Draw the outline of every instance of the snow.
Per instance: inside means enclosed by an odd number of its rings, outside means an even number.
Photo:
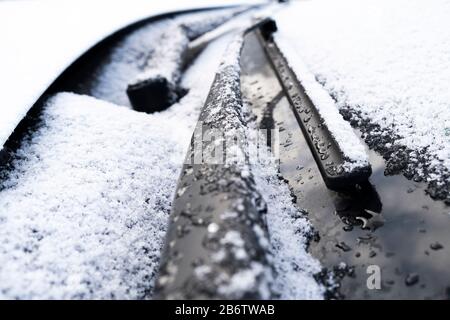
[[[206,2],[200,0],[182,1],[171,0],[159,1],[135,0],[122,0],[114,1],[98,0],[94,1],[82,0],[73,1],[42,0],[38,1],[1,1],[0,6],[0,39],[2,39],[2,48],[0,54],[0,83],[2,102],[0,109],[0,145],[3,145],[11,133],[30,108],[48,87],[70,64],[91,47],[112,33],[130,24],[145,18],[165,13],[189,9],[238,4],[254,4],[259,2],[250,0],[236,1],[215,0]]]
[[[260,285],[257,280],[259,275],[263,275],[266,271],[264,266],[258,263],[253,262],[249,269],[243,270],[238,272],[231,277],[226,285],[221,285],[218,289],[221,294],[225,296],[233,297],[233,296],[237,297],[244,296],[245,293]],[[269,291],[264,287],[259,290]],[[268,293],[265,295],[268,296]]]
[[[258,163],[254,169],[257,186],[268,205],[267,222],[270,239],[270,245],[275,273],[272,289],[278,299],[323,299],[324,288],[318,284],[314,278],[315,274],[321,271],[321,264],[307,252],[308,237],[312,231],[312,227],[309,221],[303,216],[301,211],[293,204],[288,186],[278,178],[276,165],[262,165]]]
[[[19,151],[14,170],[0,194],[0,204],[2,216],[0,258],[2,265],[0,273],[0,297],[15,298],[140,298],[148,294],[165,233],[165,225],[183,153],[176,140],[176,136],[168,131],[168,127],[151,119],[93,98],[61,92],[49,101],[44,114],[45,124]],[[163,161],[165,166],[154,166]],[[179,129],[178,134],[186,133]],[[152,130],[149,136],[149,126]]]
[[[210,223],[207,228],[208,232],[211,233],[216,233],[219,229],[219,225],[216,223]]]
[[[43,124],[17,151],[14,168],[0,186],[0,298],[42,299],[103,298],[131,299],[151,297],[160,251],[163,244],[169,211],[192,131],[218,66],[228,38],[224,37],[210,45],[186,73],[181,83],[191,90],[181,101],[164,112],[147,115],[90,97],[68,93],[57,94],[48,101],[43,116]]]
[[[336,1],[318,0],[309,2],[293,3],[276,16],[280,32],[276,39],[282,39],[292,46],[292,52],[302,59],[309,70],[328,92],[333,96],[340,111],[362,130],[370,145],[383,153],[389,164],[399,162],[406,175],[417,180],[424,179],[429,182],[429,190],[437,196],[449,200],[450,138],[450,93],[448,86],[450,77],[450,2],[443,0],[426,1],[422,0],[367,0],[363,1],[349,0]]]
[[[257,160],[251,162],[251,168],[256,184],[256,188],[261,194],[267,205],[266,220],[269,232],[271,260],[275,274],[271,289],[276,299],[323,299],[324,288],[315,281],[314,275],[322,270],[320,263],[307,252],[308,237],[312,234],[312,226],[301,210],[293,203],[291,193],[285,181],[279,179],[279,162],[269,151],[263,152],[254,148],[250,151],[259,155],[251,154],[250,157]],[[255,122],[249,122],[248,136],[257,139]],[[249,143],[256,145],[258,141],[254,140]],[[248,113],[250,108],[244,105]]]

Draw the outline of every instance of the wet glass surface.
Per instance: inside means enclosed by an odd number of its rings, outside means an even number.
[[[308,211],[308,216],[318,234],[311,242],[309,249],[310,253],[321,261],[322,265],[329,270],[335,269],[335,275],[340,281],[340,288],[334,292],[330,292],[330,297],[382,299],[420,299],[424,298],[445,299],[450,297],[450,208],[442,202],[433,200],[426,194],[424,184],[411,181],[400,175],[384,176],[385,163],[382,157],[368,149],[373,172],[369,182],[344,193],[335,192],[326,188],[312,155],[299,127],[286,98],[279,95],[281,88],[258,40],[254,35],[249,35],[246,40],[242,55],[242,88],[244,97],[250,101],[252,109],[258,117],[262,127],[279,129],[281,146],[280,155],[280,171],[292,189],[299,207]],[[379,266],[381,273],[381,289],[369,289],[367,285],[369,266]],[[328,278],[325,273],[322,278]]]

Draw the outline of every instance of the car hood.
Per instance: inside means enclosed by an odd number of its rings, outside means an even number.
[[[116,31],[140,20],[162,14],[178,11],[227,5],[246,4],[255,4],[259,2],[246,0],[236,1],[213,0],[208,2],[200,0],[183,1],[171,0],[160,1],[138,0],[97,1],[77,0],[59,1],[55,0],[25,1],[0,1],[0,37],[1,41],[0,62],[0,149],[29,109],[58,76],[72,63],[90,48]]]

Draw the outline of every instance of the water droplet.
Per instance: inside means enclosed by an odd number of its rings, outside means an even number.
[[[347,225],[343,227],[343,230],[347,232],[349,232],[353,230],[353,226],[349,225]]]
[[[352,250],[350,246],[349,246],[344,242],[340,242],[336,244],[336,247],[340,249],[345,252],[351,251]]]
[[[433,250],[439,250],[444,248],[444,246],[438,242],[435,242],[431,244],[430,247]]]
[[[408,286],[412,286],[418,283],[420,278],[419,279],[419,275],[416,273],[411,273],[407,275],[405,279],[405,284]]]

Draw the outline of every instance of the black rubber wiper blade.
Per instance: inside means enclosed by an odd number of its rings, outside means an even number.
[[[315,159],[324,180],[328,188],[333,189],[343,189],[350,188],[357,184],[367,181],[372,172],[370,164],[359,166],[352,170],[345,170],[344,167],[346,160],[341,147],[336,141],[329,129],[324,122],[319,112],[307,94],[304,88],[279,48],[272,38],[272,33],[276,31],[276,25],[274,21],[270,20],[260,26],[258,37],[284,91],[286,96],[290,103],[294,114]]]
[[[243,104],[240,85],[240,66],[234,64],[239,58],[245,34],[260,26],[258,22],[238,36],[241,41],[232,41],[226,53],[226,58],[217,72],[206,101],[202,109],[181,174],[171,212],[165,247],[162,255],[161,264],[154,295],[155,299],[264,299],[269,298],[268,283],[271,272],[270,262],[267,255],[269,241],[265,222],[266,204],[256,187],[256,183],[248,166],[249,159],[244,147],[248,139],[245,133],[247,121],[243,115]],[[202,140],[202,136],[211,129],[224,132],[224,146],[228,143],[227,133],[242,133],[238,148],[246,155],[243,163],[225,162],[215,163],[194,160],[200,154],[210,154],[209,150],[214,146],[212,141],[204,141],[197,150],[196,143]],[[247,287],[236,290],[233,284],[243,274],[247,274],[254,278],[254,284]]]

